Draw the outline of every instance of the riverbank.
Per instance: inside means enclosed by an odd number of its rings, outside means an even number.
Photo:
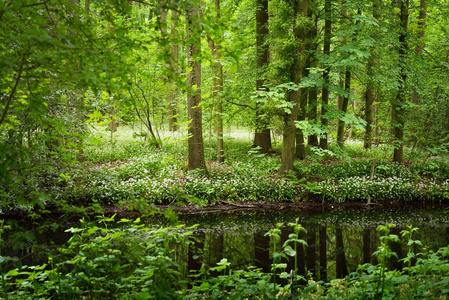
[[[164,147],[159,149],[144,141],[133,137],[129,128],[120,128],[113,138],[107,136],[107,132],[97,131],[83,146],[83,161],[70,165],[56,165],[51,168],[33,170],[23,182],[18,181],[14,190],[0,190],[3,211],[19,210],[24,212],[55,207],[97,207],[125,207],[129,210],[139,210],[150,205],[200,207],[219,207],[227,204],[232,209],[252,203],[254,207],[302,203],[336,204],[347,203],[373,204],[396,203],[449,203],[449,157],[444,152],[434,155],[423,150],[406,148],[406,160],[404,164],[391,163],[388,159],[393,149],[385,144],[365,150],[361,142],[348,141],[343,149],[332,143],[326,151],[310,146],[307,159],[294,161],[295,171],[283,175],[279,174],[280,158],[276,149],[270,154],[261,154],[252,148],[252,143],[247,134],[242,136],[234,135],[226,138],[226,159],[224,163],[216,163],[213,148],[207,150],[207,174],[191,171],[187,173],[186,146],[181,135],[168,134],[164,139]]]

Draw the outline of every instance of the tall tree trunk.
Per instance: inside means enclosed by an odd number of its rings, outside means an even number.
[[[224,162],[224,155],[223,132],[223,122],[222,118],[223,110],[222,102],[223,84],[223,67],[221,63],[221,52],[220,54],[221,46],[221,42],[219,39],[217,44],[211,37],[208,37],[209,41],[209,46],[211,50],[211,54],[214,59],[214,74],[212,91],[213,97],[216,102],[216,121],[217,143],[217,160],[220,164]],[[216,19],[219,24],[220,21],[220,0],[215,0]]]
[[[296,135],[295,140],[296,146],[295,157],[303,161],[306,157],[306,151],[303,131],[301,129],[297,128],[296,129]],[[308,97],[308,88],[303,88],[300,92],[300,97],[298,113],[297,121],[302,121],[306,120],[306,108]],[[308,72],[303,72],[303,76],[307,76]]]
[[[308,109],[308,118],[313,124],[317,124],[318,120],[317,121],[318,114],[317,109],[318,101],[318,92],[317,87],[310,87],[309,90],[308,101],[307,105]],[[316,53],[318,46],[317,39],[318,31],[317,24],[316,21],[314,25],[309,32],[311,36],[312,40],[311,50],[312,54]],[[308,146],[318,146],[319,144],[318,137],[315,133],[308,136]],[[313,54],[310,58],[311,60],[311,67],[316,67],[317,62]]]
[[[327,149],[327,142],[328,144],[327,135],[328,119],[326,116],[327,111],[327,107],[329,103],[329,91],[330,81],[329,77],[330,71],[330,67],[326,66],[323,74],[323,78],[324,84],[322,90],[322,96],[321,119],[321,123],[324,128],[325,132],[320,139],[320,147],[323,149]],[[329,56],[330,52],[331,39],[332,23],[331,19],[332,15],[332,0],[325,0],[324,9],[325,14],[324,37],[323,52],[325,56]]]
[[[268,13],[268,0],[256,0],[256,54],[256,64],[258,71],[258,78],[256,82],[256,91],[266,91],[265,82],[265,73],[269,63],[269,48],[267,43],[268,31],[268,22],[269,18]],[[260,103],[256,103],[256,113],[255,120],[256,124],[254,140],[254,147],[260,147],[259,151],[262,153],[268,153],[271,148],[271,136],[267,121],[263,119],[264,113],[260,106]]]
[[[375,89],[373,77],[373,66],[377,65],[378,61],[377,54],[377,50],[372,50],[367,65],[367,83],[365,95],[365,120],[366,122],[364,138],[364,149],[370,149],[372,145],[373,139],[374,114],[374,109],[373,105],[375,101],[375,94],[379,93]],[[380,9],[381,11],[379,0],[375,0],[372,5],[373,9],[373,16],[376,20],[380,21]]]
[[[345,88],[344,86],[345,93],[344,97],[342,99],[341,107],[341,111],[342,115],[346,114],[347,113],[347,109],[350,97],[351,74],[350,68],[348,67],[346,68],[345,77]],[[337,136],[337,142],[340,147],[342,147],[344,143],[345,123],[346,122],[340,119],[338,123]]]
[[[397,5],[400,11],[398,18],[400,23],[399,30],[399,48],[398,52],[399,56],[399,60],[400,78],[398,84],[399,88],[395,99],[392,104],[392,123],[394,131],[394,148],[393,161],[395,162],[402,163],[403,159],[404,130],[405,122],[406,89],[407,71],[406,73],[407,55],[408,48],[406,39],[408,28],[408,15],[409,0],[398,0]]]
[[[201,51],[201,43],[200,16],[198,7],[199,3],[195,3],[186,11],[187,37],[188,43],[187,52],[188,65],[190,69],[188,73],[188,83],[189,89],[187,94],[189,127],[188,132],[189,136],[188,141],[188,170],[200,169],[206,171],[206,168],[204,156],[204,149],[202,127],[201,89],[201,65],[198,57]]]
[[[427,14],[427,0],[420,0],[419,14],[418,29],[419,27],[418,38],[418,43],[415,49],[416,55],[421,56],[423,52],[424,46],[423,38],[425,35],[425,30]],[[413,86],[413,90],[411,98],[411,102],[415,104],[419,104],[419,95],[416,89]]]
[[[174,78],[172,78],[169,87],[170,90],[167,98],[168,102],[168,113],[169,131],[178,131],[178,122],[177,118],[178,112],[178,90],[176,86],[176,82]],[[172,43],[169,55],[170,66],[172,70],[174,77],[179,75],[178,67],[177,67],[179,56],[179,47],[176,43]],[[177,28],[177,24],[179,17],[178,12],[173,10],[171,13],[172,18],[171,35],[176,37],[178,34]]]
[[[314,53],[317,46],[313,39],[316,37],[316,25],[309,24],[306,29],[306,34],[304,44],[304,50],[306,57],[302,72],[302,75],[305,79],[309,74],[309,69],[311,68],[314,61]],[[297,121],[302,121],[306,120],[308,107],[307,107],[309,95],[311,88],[302,88],[300,94],[300,101],[299,106],[298,117]],[[306,158],[306,151],[303,131],[297,127],[296,132],[296,148],[295,157],[302,160]],[[307,15],[310,20],[312,20],[313,12],[309,7]]]
[[[295,122],[298,117],[300,102],[300,90],[293,90],[288,92],[287,99],[294,105],[290,113],[284,116],[283,143],[282,149],[280,173],[283,174],[293,169],[293,165],[295,146],[296,127]],[[299,50],[295,53],[292,65],[290,67],[290,75],[292,83],[299,84],[302,75],[304,63],[304,55],[305,45],[306,27],[308,22],[297,23],[302,19],[307,18],[308,6],[308,0],[295,0],[295,20],[294,35],[295,41],[299,43]]]

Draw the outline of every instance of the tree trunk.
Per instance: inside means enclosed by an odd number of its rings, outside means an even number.
[[[328,118],[325,116],[327,112],[327,107],[329,103],[329,91],[330,81],[329,77],[330,71],[330,67],[326,66],[323,74],[323,78],[324,84],[322,90],[322,96],[321,119],[321,123],[324,128],[325,132],[320,139],[320,147],[323,149],[327,149],[328,139],[327,141],[327,136]],[[332,23],[331,19],[332,13],[332,0],[325,0],[324,9],[325,14],[324,37],[323,52],[325,56],[329,56],[330,52],[331,39]]]
[[[314,59],[314,53],[317,47],[316,42],[315,44],[314,40],[317,34],[315,23],[313,26],[307,26],[306,30],[306,34],[304,44],[304,50],[306,57],[304,65],[302,71],[303,79],[309,75],[309,70],[312,66]],[[306,120],[307,114],[307,107],[309,95],[311,88],[302,88],[300,94],[300,101],[299,106],[298,117],[297,121],[302,121]],[[297,127],[296,132],[296,150],[295,157],[302,160],[306,158],[306,150],[303,131]],[[312,19],[312,9],[308,9],[308,18]]]
[[[316,87],[310,87],[309,90],[308,101],[307,105],[309,114],[308,113],[308,118],[315,126],[318,122],[317,117],[318,117],[317,106],[318,91]],[[318,32],[318,30],[316,22],[309,32],[312,39],[311,44],[311,53],[316,53],[318,46],[316,39]],[[315,133],[308,136],[308,147],[315,146],[319,146],[318,137]],[[310,63],[311,67],[316,67],[316,60],[313,54],[309,56],[311,61]]]
[[[365,120],[366,122],[364,138],[364,148],[366,149],[370,149],[372,144],[373,128],[373,123],[374,119],[373,116],[373,107],[374,99],[373,90],[372,84],[370,78],[368,78],[369,82],[366,88],[365,97]],[[367,77],[371,76],[371,67],[369,64],[368,68],[368,72]]]
[[[306,157],[306,150],[304,140],[304,135],[302,130],[298,128],[296,128],[296,138],[295,136],[296,148],[295,157],[303,161]],[[298,115],[297,121],[302,121],[306,120],[306,108],[308,96],[308,90],[307,88],[303,88],[300,92],[300,96]],[[307,76],[308,71],[304,72],[303,71],[303,76]]]
[[[188,83],[189,89],[187,93],[189,126],[188,131],[189,136],[188,141],[188,170],[200,169],[206,171],[206,168],[204,156],[204,150],[202,128],[201,88],[201,65],[198,57],[201,51],[200,47],[201,45],[200,17],[198,7],[194,3],[186,12],[187,34],[188,45],[187,52],[188,65],[190,70],[188,73]]]
[[[400,10],[400,12],[398,17],[400,22],[399,35],[399,60],[400,78],[398,84],[399,88],[395,99],[392,104],[392,123],[394,131],[394,147],[393,162],[403,163],[404,128],[405,124],[406,87],[407,72],[406,74],[407,52],[408,48],[406,39],[408,27],[408,12],[409,0],[405,0],[403,1],[397,1],[397,5]]]
[[[178,91],[175,80],[173,78],[170,83],[170,90],[167,98],[168,102],[168,111],[169,131],[178,131],[178,118],[177,120],[178,112],[178,101],[177,97],[178,95]],[[169,55],[170,66],[172,69],[172,71],[175,78],[179,73],[177,65],[179,57],[179,47],[176,43],[172,43]],[[179,16],[177,12],[173,10],[171,14],[172,18],[171,35],[173,36],[177,36],[177,23]]]
[[[427,0],[420,0],[419,17],[418,26],[419,30],[418,37],[418,43],[415,49],[416,53],[418,56],[422,55],[424,47],[423,37],[425,36],[425,30],[427,14]],[[419,104],[419,95],[415,88],[413,86],[413,90],[411,98],[411,102],[415,104]]]
[[[265,73],[269,63],[269,48],[267,44],[268,30],[268,0],[256,0],[256,51],[257,53],[256,64],[258,71],[258,78],[256,82],[256,91],[264,91],[268,89],[265,86],[264,72]],[[271,135],[267,120],[262,119],[264,112],[262,111],[260,103],[256,103],[256,113],[255,120],[256,124],[254,140],[254,147],[259,147],[259,151],[262,153],[268,153],[271,148]]]
[[[342,99],[341,111],[343,116],[347,113],[347,109],[350,97],[351,74],[350,68],[348,66],[345,73],[345,88],[344,86],[345,93],[344,97]],[[342,147],[344,143],[345,123],[346,122],[340,119],[338,123],[337,138],[337,142],[340,147]]]
[[[375,51],[371,51],[369,59],[367,65],[367,83],[365,95],[365,120],[366,122],[364,138],[364,149],[370,149],[372,145],[373,139],[373,135],[374,115],[374,107],[373,107],[375,95],[376,90],[375,89],[373,78],[373,66],[378,65],[377,51],[373,50]],[[373,4],[373,16],[376,20],[380,21],[380,5],[379,0],[375,0]],[[377,32],[374,33],[377,34]],[[375,38],[375,36],[372,37]]]
[[[220,49],[221,51],[221,42],[219,39],[217,44],[209,36],[209,46],[211,50],[212,57],[214,58],[214,74],[212,92],[213,97],[216,102],[216,109],[217,113],[216,116],[217,148],[217,159],[218,163],[224,163],[224,155],[223,132],[223,122],[222,118],[223,110],[222,102],[223,84],[223,67],[220,60],[221,56]],[[215,0],[216,17],[218,23],[220,19],[220,0]]]
[[[295,122],[298,117],[300,102],[300,90],[290,90],[287,95],[287,100],[293,104],[293,107],[290,113],[284,116],[283,144],[282,148],[280,174],[284,174],[293,169],[293,165],[295,146],[296,127]],[[308,7],[308,0],[297,0],[295,3],[295,16],[294,38],[300,44],[298,51],[295,53],[293,62],[290,68],[290,75],[292,83],[299,84],[303,71],[304,61],[305,39],[307,22],[303,22],[299,25],[297,22],[307,17]]]

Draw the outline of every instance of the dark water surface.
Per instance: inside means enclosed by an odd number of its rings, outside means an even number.
[[[420,229],[412,238],[421,241],[425,247],[434,251],[449,244],[449,209],[444,207],[395,207],[374,207],[366,209],[344,207],[321,209],[302,209],[247,211],[241,211],[187,215],[181,216],[181,221],[188,225],[199,224],[195,231],[195,245],[198,252],[190,251],[184,270],[198,270],[202,264],[213,266],[224,257],[231,263],[231,267],[237,269],[252,265],[262,268],[266,272],[270,272],[270,266],[272,262],[273,242],[265,233],[275,227],[277,223],[285,223],[281,228],[281,241],[278,249],[293,231],[287,224],[299,217],[299,223],[308,231],[300,237],[307,242],[308,247],[299,246],[297,253],[298,270],[301,274],[318,279],[326,280],[344,276],[356,270],[358,266],[364,263],[377,263],[376,257],[372,255],[379,245],[379,233],[375,228],[388,222],[397,225],[390,233],[400,235],[401,231],[411,225]],[[401,258],[405,257],[408,251],[407,240],[400,243],[391,243],[391,249]],[[402,262],[394,259],[390,263],[391,268],[402,268]],[[294,258],[290,258],[287,262],[287,271],[294,268]],[[423,251],[418,248],[415,252]]]
[[[407,206],[383,207],[377,206],[368,208],[352,207],[325,207],[293,208],[272,210],[247,210],[185,214],[179,215],[179,222],[189,225],[200,224],[194,230],[193,240],[195,249],[186,250],[183,258],[178,259],[182,273],[187,275],[192,271],[198,270],[204,265],[213,267],[224,257],[230,262],[233,269],[241,269],[253,265],[269,273],[271,269],[274,241],[264,234],[279,223],[285,224],[281,227],[281,240],[277,250],[294,230],[286,224],[297,220],[307,231],[300,238],[307,242],[308,247],[299,247],[297,252],[298,270],[301,274],[317,279],[327,280],[344,276],[356,270],[359,265],[369,262],[376,264],[376,257],[372,255],[379,245],[379,232],[375,229],[380,225],[388,223],[397,224],[391,233],[399,235],[401,231],[411,225],[419,228],[413,239],[420,240],[425,247],[434,251],[449,244],[449,207],[437,206]],[[3,237],[2,256],[18,256],[23,264],[32,265],[46,262],[46,252],[66,242],[72,235],[64,230],[77,225],[72,223],[63,225],[53,230],[49,221],[49,228],[36,230],[29,228],[25,231],[11,232]],[[391,243],[391,248],[400,258],[406,256],[408,249],[406,240],[399,243]],[[165,219],[155,217],[144,220],[149,227],[169,225]],[[287,271],[294,268],[294,257],[284,261],[287,265]],[[391,268],[402,268],[401,261],[393,260],[389,263]],[[24,232],[29,235],[29,239],[23,239]],[[423,251],[418,248],[415,252]]]

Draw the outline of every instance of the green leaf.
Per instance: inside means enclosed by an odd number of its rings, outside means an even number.
[[[296,251],[294,249],[293,250],[291,246],[286,246],[284,249],[285,254],[287,254],[289,256],[294,257],[296,255]]]

